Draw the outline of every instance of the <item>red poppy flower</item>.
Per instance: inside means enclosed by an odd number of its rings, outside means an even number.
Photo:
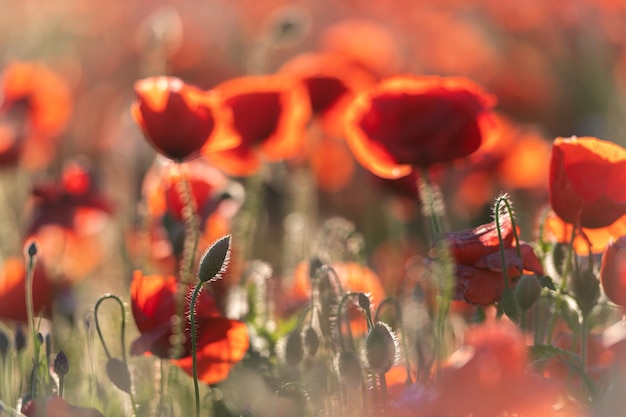
[[[42,183],[34,185],[32,193],[32,213],[27,230],[27,237],[36,237],[40,245],[42,257],[50,265],[63,272],[71,279],[81,278],[96,267],[101,257],[101,249],[97,237],[98,233],[104,228],[107,218],[113,211],[111,203],[98,192],[91,179],[89,170],[73,160],[64,167],[61,180],[57,183]]]
[[[495,220],[493,222],[459,232],[448,232],[444,236],[449,251],[456,264],[455,270],[456,280],[455,299],[478,305],[486,305],[499,301],[505,287],[502,273],[503,269],[500,252],[500,246]],[[520,241],[520,249],[521,258],[517,254],[517,249],[513,245],[513,233],[512,222],[508,216],[502,216],[500,225],[502,238],[505,250],[504,252],[508,278],[512,286],[525,270],[542,276],[544,272],[541,263],[530,246]]]
[[[41,63],[29,62],[12,62],[3,70],[0,88],[0,163],[7,164],[19,162],[28,169],[42,168],[55,157],[57,145],[57,139],[66,128],[72,112],[72,101],[70,88],[67,81]]]
[[[438,163],[445,163],[468,155],[478,149],[485,134],[491,109],[495,103],[495,99],[469,80],[460,78],[422,77],[407,75],[387,79],[353,101],[346,114],[346,138],[357,160],[370,171],[381,177],[393,179],[408,175],[416,167],[423,167]]]
[[[580,228],[578,231],[573,243],[573,247],[575,252],[580,255],[587,256],[590,251],[595,254],[600,254],[604,252],[610,242],[626,234],[626,214],[609,225],[601,228]],[[564,221],[554,212],[550,211],[546,218],[543,230],[545,240],[566,244],[570,242],[573,229],[572,225]]]
[[[626,234],[613,242],[611,242],[603,255],[602,260],[600,274],[600,278],[603,290],[609,299],[613,302],[623,307],[626,307]]]
[[[626,214],[626,188],[622,186],[626,181],[626,150],[616,144],[591,137],[573,138],[557,138],[553,143],[550,168],[550,202],[554,211],[560,218],[576,227],[597,228],[608,226]]]
[[[189,302],[193,286],[180,283],[173,277],[144,276],[140,271],[136,271],[131,284],[131,308],[137,327],[141,334],[131,345],[131,354],[136,355],[148,352],[161,358],[169,358],[172,347],[173,322],[172,318],[176,316],[176,298],[179,285],[186,285],[186,303],[184,317],[188,317],[190,310]],[[246,325],[241,322],[227,319],[220,314],[215,301],[208,291],[201,291],[198,297],[195,310],[197,327],[197,366],[199,379],[208,384],[216,383],[226,378],[232,366],[243,358],[249,346],[249,339]],[[188,326],[185,330],[185,339],[180,356],[171,361],[192,376],[191,337]]]
[[[223,134],[221,130],[227,114],[220,106],[217,95],[213,92],[206,92],[184,83],[181,79],[170,77],[151,77],[135,82],[135,89],[137,100],[131,105],[131,112],[134,119],[141,128],[147,139],[156,151],[172,159],[180,161],[199,153],[201,149],[210,152],[231,148],[238,143],[233,136]]]
[[[224,105],[232,111],[232,134],[239,145],[227,151],[206,155],[211,162],[229,174],[239,176],[246,176],[255,173],[259,167],[263,158],[269,161],[276,161],[293,156],[302,146],[305,138],[305,129],[310,117],[310,108],[305,87],[290,77],[277,75],[275,76],[253,76],[236,78],[223,83],[215,88],[223,97]]]
[[[16,257],[5,259],[4,265],[0,271],[0,319],[14,320],[21,322],[27,322],[26,291],[25,287],[26,277],[26,270],[24,260]],[[53,285],[49,279],[42,262],[38,262],[36,266],[33,278],[33,308],[36,315],[42,314],[44,316],[49,317],[52,311],[53,298]]]
[[[320,117],[324,130],[329,134],[335,136],[341,136],[343,128],[343,115],[347,106],[356,93],[374,84],[374,76],[343,56],[327,53],[305,53],[297,56],[288,61],[280,68],[279,72],[291,75],[300,80],[305,85],[308,92],[311,108],[314,114]]]

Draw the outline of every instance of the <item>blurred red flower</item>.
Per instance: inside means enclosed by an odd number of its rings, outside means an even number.
[[[31,400],[23,405],[21,412],[27,417],[37,417],[43,415],[49,417],[104,417],[104,415],[96,409],[76,406],[70,404],[64,399],[60,397],[49,397],[45,402],[45,404]],[[40,410],[45,408],[45,413]]]
[[[81,279],[100,263],[102,249],[97,236],[103,229],[109,215],[113,213],[113,207],[109,200],[98,191],[86,166],[76,161],[70,161],[64,167],[60,181],[52,183],[39,183],[34,185],[31,198],[32,212],[27,229],[27,238],[33,237],[38,240],[42,259],[51,267],[61,272],[71,280]]]
[[[305,85],[308,92],[311,107],[313,114],[321,118],[322,126],[327,133],[334,136],[341,136],[343,128],[343,115],[347,106],[356,93],[372,85],[375,80],[372,74],[343,56],[329,53],[306,53],[295,56],[280,67],[279,72],[291,75],[299,79]]]
[[[238,143],[233,136],[222,134],[221,129],[228,114],[219,104],[218,97],[213,91],[206,92],[185,83],[178,78],[161,76],[148,78],[137,81],[134,87],[138,99],[131,105],[131,112],[135,122],[139,125],[150,144],[154,147],[156,151],[171,159],[179,161],[193,156],[200,153],[201,149],[210,152],[231,148]]]
[[[214,89],[222,95],[224,105],[232,111],[232,137],[240,144],[232,149],[207,155],[208,159],[219,168],[231,175],[246,176],[254,174],[260,166],[262,159],[277,161],[290,157],[300,150],[304,143],[306,126],[310,117],[310,107],[306,90],[303,85],[293,78],[281,74],[271,76],[253,76],[234,78],[219,85]]]
[[[528,372],[525,339],[520,329],[507,321],[495,321],[473,327],[468,330],[464,345],[451,355],[433,386],[412,392],[408,390],[403,399],[397,402],[395,412],[405,415],[415,415],[415,410],[419,410],[418,415],[429,416],[466,416],[501,417],[510,415],[545,416],[583,416],[574,400],[563,398],[566,393],[566,386],[558,381],[552,381]],[[489,392],[489,400],[485,401],[484,392]]]
[[[595,254],[600,254],[605,251],[610,241],[614,240],[626,234],[626,214],[609,225],[601,228],[580,228],[573,242],[573,247],[576,253],[580,255],[587,256],[590,251]],[[546,216],[543,232],[545,240],[566,244],[570,242],[574,226],[562,220],[555,212],[551,211]]]
[[[495,221],[474,228],[456,232],[448,232],[443,236],[451,256],[455,262],[456,287],[454,296],[454,300],[462,300],[472,304],[481,305],[486,305],[499,301],[505,286],[504,281],[497,227]],[[538,275],[543,275],[543,269],[539,260],[530,246],[526,243],[520,242],[519,249],[514,246],[512,221],[509,216],[501,216],[500,223],[507,274],[510,284],[514,284],[526,269]],[[521,258],[516,252],[520,250]]]
[[[618,145],[592,137],[555,138],[552,149],[550,168],[550,202],[553,210],[560,218],[576,227],[599,228],[608,226],[626,214],[626,188],[622,187],[626,180],[626,150]]]
[[[602,257],[600,277],[602,287],[605,293],[610,300],[622,307],[626,307],[626,235],[619,237],[616,241],[611,241]]]
[[[136,325],[141,335],[131,344],[131,354],[136,355],[148,352],[160,358],[170,358],[172,347],[171,338],[173,334],[174,318],[177,314],[176,298],[178,294],[179,286],[184,286],[185,311],[182,320],[189,316],[190,310],[189,300],[194,286],[178,282],[175,277],[144,276],[140,271],[136,271],[131,284],[131,306]],[[241,322],[227,319],[221,315],[214,299],[208,291],[200,291],[195,308],[197,328],[197,356],[198,378],[207,384],[216,383],[226,378],[232,366],[243,358],[249,346],[249,338],[246,325]],[[185,326],[185,339],[180,357],[172,358],[172,362],[192,376],[191,338],[189,326]]]
[[[26,323],[28,320],[27,316],[26,295],[25,282],[26,284],[26,269],[24,260],[16,256],[6,259],[0,271],[0,319],[12,320]],[[54,297],[54,286],[48,276],[42,263],[37,262],[33,278],[33,307],[35,315],[42,315],[48,318],[52,312],[52,308]]]
[[[491,111],[496,99],[468,79],[458,78],[425,77],[405,75],[393,77],[383,81],[368,91],[358,96],[349,107],[346,114],[346,138],[357,160],[373,173],[384,178],[394,179],[409,175],[415,167],[423,167],[438,163],[443,163],[467,156],[478,149],[490,125]]]
[[[57,139],[66,128],[71,115],[73,106],[71,92],[67,81],[41,63],[15,61],[6,66],[2,74],[0,89],[0,164],[11,164],[20,162],[22,167],[30,169],[44,168],[56,155]]]

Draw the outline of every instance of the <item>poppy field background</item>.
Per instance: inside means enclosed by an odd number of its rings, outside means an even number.
[[[618,0],[537,1],[449,0],[435,2],[343,0],[168,1],[0,0],[0,79],[0,416],[342,416],[490,417],[527,416],[597,417],[618,415],[624,406],[626,343],[626,101],[626,1]]]

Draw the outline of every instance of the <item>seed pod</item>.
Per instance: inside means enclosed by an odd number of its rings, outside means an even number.
[[[118,358],[112,357],[107,360],[106,366],[106,371],[108,376],[110,380],[116,387],[124,392],[130,393],[131,389],[131,379],[129,370],[125,362],[124,362]]]
[[[302,360],[304,355],[304,348],[303,343],[302,336],[298,328],[289,334],[286,339],[285,346],[285,357],[286,361],[289,365],[294,367],[298,365]]]
[[[66,375],[69,370],[69,361],[65,353],[61,350],[56,356],[53,366],[54,371],[57,375],[62,376]]]
[[[307,327],[304,333],[304,344],[306,348],[309,355],[311,356],[315,356],[319,348],[320,344],[320,339],[316,330],[311,327]]]
[[[379,321],[369,332],[365,340],[364,352],[367,365],[373,371],[379,373],[386,373],[393,365],[396,361],[397,352],[396,339],[388,325]]]
[[[348,387],[352,387],[356,389],[361,386],[362,380],[362,367],[358,356],[355,351],[347,350],[348,351],[343,351],[338,355],[336,363],[339,375]]]

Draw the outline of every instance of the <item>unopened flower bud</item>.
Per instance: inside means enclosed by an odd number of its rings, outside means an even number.
[[[341,351],[337,358],[337,369],[340,377],[346,384],[346,386],[357,389],[361,386],[362,380],[362,367],[358,355],[353,350]]]
[[[67,374],[69,370],[69,361],[67,357],[63,351],[59,351],[54,361],[53,368],[55,373],[60,376],[63,376]]]
[[[572,290],[577,304],[583,316],[587,316],[598,302],[600,294],[600,283],[598,279],[591,270],[587,269],[579,273],[574,274],[572,282]]]
[[[540,295],[542,286],[538,278],[534,275],[523,275],[516,285],[515,292],[515,298],[519,307],[524,311],[528,310],[536,301]]]
[[[1,329],[0,332],[0,356],[4,357],[7,355],[9,348],[9,344],[10,342],[8,336]]]
[[[320,339],[318,334],[316,330],[311,327],[307,327],[304,333],[304,344],[306,348],[309,355],[311,356],[315,356],[319,348],[320,344]]]
[[[359,293],[357,297],[359,307],[366,311],[369,311],[371,303],[369,297],[364,293]]]
[[[285,344],[285,357],[286,361],[289,365],[294,367],[298,365],[302,360],[304,355],[304,348],[303,343],[302,336],[298,328],[289,334],[286,339]]]
[[[15,342],[15,347],[17,351],[18,352],[22,351],[26,346],[27,341],[26,336],[22,327],[18,326],[15,332],[14,338]]]
[[[396,339],[388,325],[378,321],[366,336],[364,351],[366,361],[369,368],[373,371],[379,373],[386,373],[393,365],[396,361],[397,357],[397,352]]]
[[[106,366],[106,371],[110,381],[119,389],[124,392],[129,393],[131,392],[131,379],[129,370],[125,362],[124,362],[118,358],[112,357],[107,360]]]
[[[206,251],[201,260],[199,265],[198,276],[201,282],[209,282],[221,279],[227,268],[230,260],[231,240],[231,236],[227,235],[214,242]]]
[[[600,277],[602,288],[608,299],[614,303],[622,307],[626,307],[626,236],[622,236],[615,241],[610,243],[603,255],[600,272]]]

